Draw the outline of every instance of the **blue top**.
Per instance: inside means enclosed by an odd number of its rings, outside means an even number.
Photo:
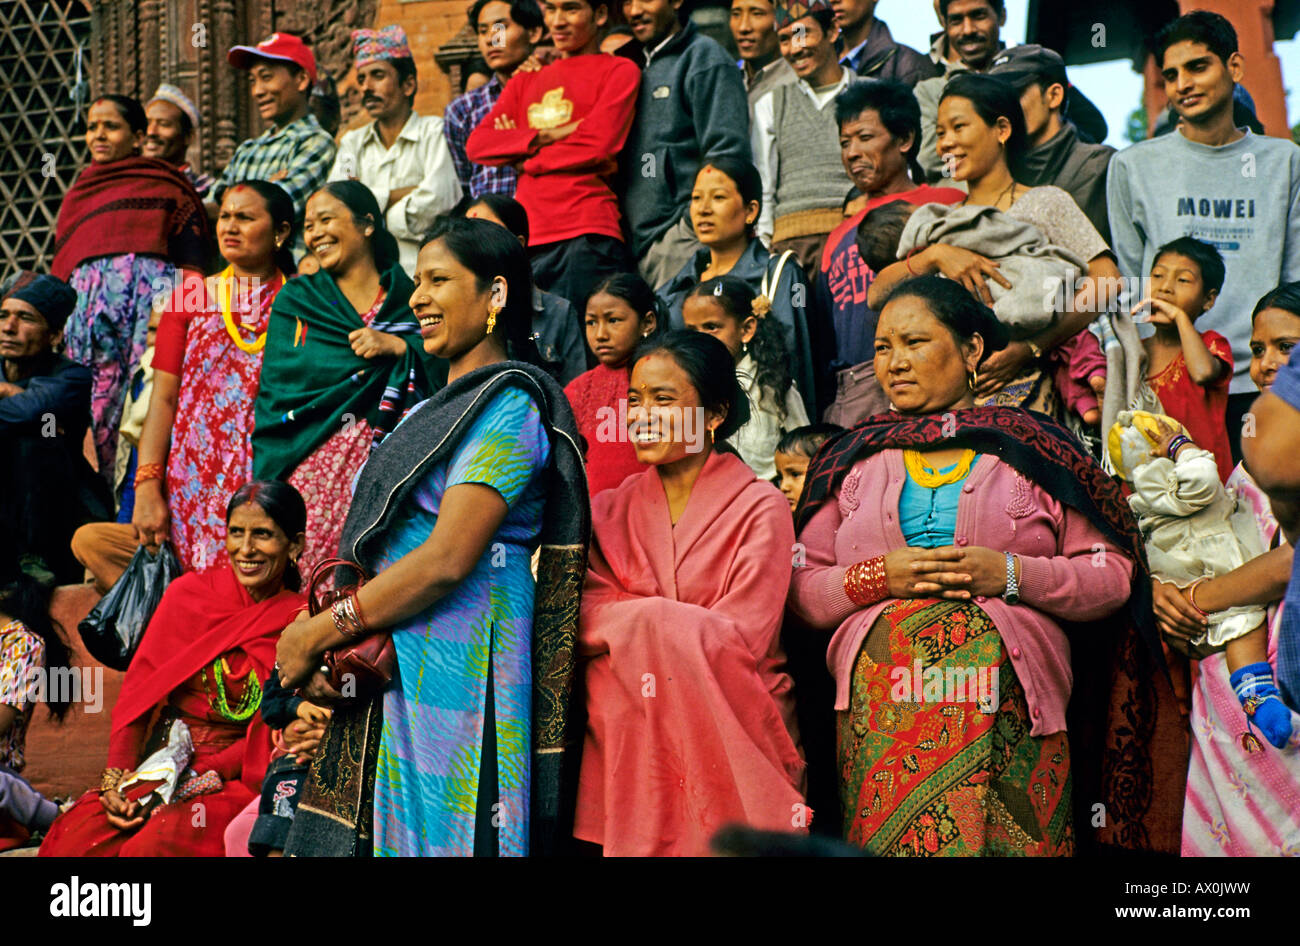
[[[1287,365],[1278,371],[1269,392],[1276,395],[1295,409],[1300,410],[1300,348],[1296,348],[1292,353]]]
[[[904,482],[899,501],[900,524],[906,544],[910,547],[933,548],[952,545],[954,541],[957,512],[963,478],[945,486],[930,488],[917,484],[909,473]],[[933,472],[940,474],[951,472],[958,464],[954,463]]]

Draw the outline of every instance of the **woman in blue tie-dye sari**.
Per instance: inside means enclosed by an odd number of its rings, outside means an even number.
[[[561,770],[569,771],[564,747],[577,603],[590,519],[574,421],[562,392],[544,372],[506,357],[530,351],[527,258],[508,232],[481,220],[449,219],[421,249],[411,307],[419,319],[426,351],[449,359],[449,385],[410,414],[375,452],[359,477],[340,551],[377,575],[355,595],[356,620],[368,630],[391,628],[399,670],[380,700],[336,713],[325,736],[286,847],[286,854],[362,854],[370,842],[378,855],[523,855],[545,849],[566,832]],[[324,651],[346,641],[332,614],[322,614],[286,629],[278,654],[283,679],[312,699],[335,697],[316,668]],[[529,562],[540,544],[543,548],[537,583]],[[373,820],[366,815],[373,792]]]

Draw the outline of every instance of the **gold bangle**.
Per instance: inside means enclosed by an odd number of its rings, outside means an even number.
[[[126,774],[124,769],[118,768],[105,768],[101,774],[101,778],[99,791],[104,792],[116,789],[118,785],[122,782]]]

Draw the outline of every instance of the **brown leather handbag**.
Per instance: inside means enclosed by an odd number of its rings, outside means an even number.
[[[395,650],[390,632],[377,632],[354,641],[350,641],[323,654],[323,664],[328,670],[328,684],[344,694],[347,700],[367,698],[385,689],[391,681],[397,669]],[[313,568],[308,585],[308,609],[313,616],[331,608],[334,603],[363,586],[369,578],[360,566],[345,559],[333,558],[321,562]],[[337,568],[348,568],[360,576],[356,584],[335,587],[329,590],[320,590],[319,586],[330,571]]]

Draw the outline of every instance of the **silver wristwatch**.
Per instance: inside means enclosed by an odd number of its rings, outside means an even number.
[[[1012,605],[1018,604],[1020,599],[1019,587],[1015,572],[1015,559],[1014,554],[1006,551],[1006,586],[1002,597],[1005,602]]]

